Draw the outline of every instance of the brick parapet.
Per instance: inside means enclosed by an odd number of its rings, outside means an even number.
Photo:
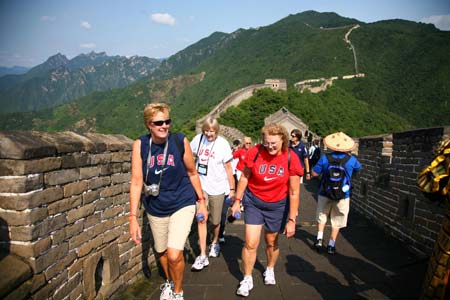
[[[440,141],[450,136],[450,127],[439,127],[399,132],[386,135],[364,137],[359,139],[358,158],[363,167],[362,171],[353,181],[354,189],[352,195],[352,207],[383,229],[389,234],[409,245],[412,251],[425,256],[431,255],[434,243],[440,228],[445,211],[443,205],[430,202],[417,187],[416,179],[418,175],[434,156],[434,152]]]
[[[126,216],[128,211],[129,185],[131,173],[131,156],[132,140],[124,136],[89,133],[82,135],[71,132],[51,133],[14,131],[16,132],[0,132],[0,245],[2,255],[19,258],[9,260],[27,264],[27,268],[20,268],[31,272],[31,277],[27,273],[4,285],[6,281],[0,280],[0,290],[17,299],[63,299],[70,295],[71,299],[93,299],[93,297],[109,297],[118,292],[123,283],[134,279],[142,268],[141,252],[129,251],[133,246],[128,233],[128,220]],[[99,284],[103,285],[100,290],[96,289]],[[127,262],[118,265],[121,260]],[[98,279],[98,274],[102,274],[102,278]]]

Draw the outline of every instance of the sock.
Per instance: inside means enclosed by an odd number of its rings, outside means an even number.
[[[249,279],[251,283],[252,282],[253,282],[252,276],[250,275],[246,275],[245,274],[244,279]]]
[[[267,267],[266,270],[268,270],[272,269],[273,270],[275,268],[271,267]]]
[[[336,246],[335,245],[335,241],[330,239],[328,245],[332,247]]]
[[[317,240],[322,239],[323,239],[323,232],[320,232],[320,230],[317,234]]]

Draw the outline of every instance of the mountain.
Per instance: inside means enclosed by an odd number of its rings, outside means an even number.
[[[0,78],[0,101],[1,113],[34,111],[52,107],[69,102],[95,91],[103,91],[115,88],[121,88],[148,76],[160,63],[158,60],[145,57],[134,56],[129,58],[118,56],[109,57],[104,53],[96,53],[92,52],[88,54],[82,54],[70,60],[65,56],[59,53],[49,58],[46,62],[31,69],[26,74],[5,76]]]
[[[253,137],[263,124],[264,117],[284,106],[297,115],[315,132],[325,135],[333,131],[342,130],[354,136],[377,134],[413,128],[449,125],[450,107],[448,103],[450,88],[450,58],[446,56],[450,49],[450,33],[437,30],[434,26],[401,20],[389,20],[372,23],[366,23],[332,13],[322,13],[308,11],[287,17],[273,24],[259,28],[239,29],[231,34],[216,32],[163,61],[151,74],[146,85],[136,92],[139,82],[124,89],[102,92],[77,100],[75,109],[69,103],[35,115],[4,115],[0,124],[0,128],[6,129],[20,128],[46,130],[62,130],[76,128],[75,124],[87,122],[81,111],[83,102],[92,111],[99,111],[106,107],[121,107],[114,112],[114,119],[123,126],[112,129],[105,117],[95,118],[95,131],[115,133],[137,134],[134,121],[132,130],[124,121],[132,117],[141,121],[143,102],[138,110],[135,105],[135,95],[147,95],[142,101],[165,101],[171,103],[174,127],[192,133],[195,120],[201,117],[232,92],[250,85],[262,83],[268,78],[285,78],[288,84],[288,91],[275,93],[268,91],[259,92],[236,108],[231,108],[220,119],[221,123],[235,126]],[[326,91],[316,94],[307,91],[302,94],[294,88],[294,83],[308,79],[329,78],[334,76],[338,77]],[[173,78],[201,75],[202,79],[194,84],[187,84],[173,92],[164,84]],[[355,74],[355,54],[357,58],[357,68],[365,77],[342,80],[343,76]],[[51,125],[53,119],[64,120],[58,126]],[[347,35],[356,51],[344,40]],[[141,132],[146,132],[141,122]],[[160,86],[165,92],[157,92]]]
[[[0,78],[1,76],[10,75],[20,75],[26,73],[29,69],[29,68],[21,66],[15,66],[11,67],[0,67]]]

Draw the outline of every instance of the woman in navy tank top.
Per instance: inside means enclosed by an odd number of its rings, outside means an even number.
[[[166,277],[166,282],[161,287],[160,300],[171,299],[183,299],[182,280],[185,266],[183,254],[184,246],[192,224],[196,210],[196,202],[200,202],[196,212],[204,214],[204,223],[208,217],[208,213],[202,193],[201,183],[196,169],[191,148],[187,138],[181,133],[176,134],[170,133],[170,107],[163,103],[153,103],[146,106],[144,110],[144,122],[150,134],[142,136],[133,143],[131,172],[129,225],[131,238],[137,246],[141,243],[142,234],[139,219],[139,202],[143,202],[152,233],[155,250],[158,254],[159,260]]]

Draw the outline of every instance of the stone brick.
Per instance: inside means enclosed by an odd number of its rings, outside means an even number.
[[[42,189],[43,187],[43,178],[42,174],[31,174],[33,175],[13,176],[4,176],[0,177],[0,192],[5,193],[25,193],[30,191]]]
[[[49,249],[50,249],[51,245],[52,245],[52,241],[50,237],[46,237],[40,239],[36,241],[31,242],[19,243],[20,244],[14,243],[10,244],[10,252],[15,254],[21,257],[36,257],[40,255]]]
[[[53,262],[54,263],[50,266],[43,272],[45,276],[47,281],[49,281],[58,274],[60,273],[73,263],[77,257],[75,251],[70,251],[69,253],[60,259]]]
[[[100,197],[100,190],[92,190],[94,191],[89,191],[85,193],[83,193],[82,197],[83,201],[83,205],[85,205],[99,199]]]
[[[115,186],[110,186],[106,187],[101,191],[100,196],[103,198],[109,197],[122,193],[122,186],[120,185],[113,185]]]
[[[131,163],[126,162],[122,164],[122,172],[127,173],[131,173]]]
[[[92,250],[98,248],[101,244],[102,246],[102,238],[101,236],[97,236],[97,237],[86,242],[76,249],[78,256],[79,257],[83,257],[90,253]]]
[[[82,167],[89,165],[90,165],[90,157],[88,153],[73,153],[66,155],[62,156],[62,168],[64,169],[68,169]]]
[[[70,295],[72,291],[76,290],[76,288],[80,286],[81,287],[82,280],[82,276],[78,274],[77,275],[71,278],[56,291],[55,292],[52,298],[54,300],[60,300],[64,299],[69,295]],[[82,290],[78,289],[78,299],[81,294],[82,296]]]
[[[3,297],[11,293],[15,289],[19,287],[22,283],[26,281],[32,277],[32,273],[28,265],[21,260],[17,257],[13,255],[5,255],[0,261],[0,268],[2,271],[0,283],[0,298],[3,299]]]
[[[80,168],[80,179],[82,180],[91,178],[99,176],[100,174],[101,169],[99,167],[95,166],[93,167],[88,167]]]
[[[112,153],[102,153],[98,154],[92,154],[91,157],[91,165],[108,164],[112,161],[111,160]]]
[[[101,165],[101,172],[100,174],[105,176],[117,173],[120,173],[122,170],[122,164],[120,163],[113,163],[111,164],[105,165]]]
[[[97,212],[92,215],[87,217],[85,221],[84,222],[84,228],[88,228],[100,223],[102,219],[102,216],[101,218],[102,213],[101,212]]]
[[[103,177],[94,178],[89,181],[88,186],[89,184],[89,189],[95,190],[96,189],[110,185],[111,181],[111,178],[108,176],[101,176]]]
[[[84,134],[91,140],[94,141],[98,143],[102,143],[106,145],[106,150],[111,151],[131,150],[132,146],[133,140],[129,139],[129,138],[122,135],[108,135],[96,133],[88,133]]]
[[[60,215],[58,215],[50,216],[44,220],[41,224],[42,225],[39,231],[40,236],[41,235],[46,235],[50,233],[50,232],[54,232],[60,229],[65,227],[67,224],[66,216],[63,214]]]
[[[65,282],[67,282],[68,278],[68,274],[67,270],[64,270],[64,271],[51,281],[49,282],[36,292],[33,296],[33,300],[46,300],[51,299],[51,296],[55,290],[56,290]]]
[[[53,215],[64,212],[77,207],[81,205],[82,203],[82,196],[78,195],[80,196],[75,196],[67,198],[62,199],[58,201],[52,203],[48,205],[48,209],[49,215]]]
[[[123,232],[121,228],[114,228],[116,229],[109,230],[104,233],[103,238],[103,242],[106,243],[110,242],[110,241],[114,240],[123,234]]]
[[[67,271],[68,269],[69,275],[69,277],[72,277],[76,275],[77,274],[82,274],[83,262],[85,261],[82,259],[77,259],[71,264],[73,265],[68,266]]]
[[[111,180],[112,184],[125,183],[126,181],[126,183],[130,182],[131,178],[131,173],[120,173],[118,174],[114,174],[111,176]]]
[[[102,211],[106,208],[114,206],[113,205],[113,198],[111,197],[107,198],[102,198],[95,202],[96,210],[97,211]]]
[[[16,175],[14,176],[30,174],[42,173],[53,170],[59,169],[61,165],[61,158],[57,157],[49,157],[45,158],[32,160],[16,160],[0,159],[0,176],[9,176]]]
[[[67,216],[67,221],[69,224],[74,222],[89,215],[93,214],[93,213],[95,209],[95,205],[93,203],[89,203],[91,204],[88,204],[79,208],[68,211]]]
[[[0,144],[0,158],[13,159],[29,159],[45,157],[50,157],[55,156],[56,152],[56,147],[52,144],[45,141],[40,138],[40,134],[36,132],[26,131],[12,131],[10,132],[0,132],[0,140],[2,141]]]
[[[24,211],[8,211],[0,210],[0,218],[4,219],[6,223],[10,226],[30,225],[43,220],[47,217],[48,213],[47,208],[33,208],[35,209]]]
[[[83,296],[84,296],[83,287],[81,283],[81,281],[78,286],[77,286],[72,290],[71,291],[68,296],[69,296],[69,299],[67,300],[77,300],[84,299]]]
[[[113,207],[109,208],[106,208],[103,212],[103,220],[113,218],[124,212],[124,208],[122,207]]]
[[[68,250],[68,243],[63,243],[61,244],[56,246],[50,249],[49,251],[38,257],[34,260],[29,260],[29,262],[35,274],[36,273],[40,273],[50,266],[55,262],[68,255],[69,251]]]
[[[50,172],[45,174],[44,181],[46,185],[59,185],[64,184],[75,181],[79,179],[79,170],[77,169],[68,169],[64,170]]]
[[[129,151],[125,152],[116,152],[112,153],[111,162],[127,162],[131,161],[131,152],[127,152]]]
[[[51,236],[53,245],[56,245],[61,243],[66,240],[66,232],[65,228],[61,228],[61,229],[55,231],[51,233]]]
[[[22,300],[29,299],[29,296],[33,283],[31,278],[16,288],[15,287],[14,291],[7,295],[6,297],[2,298],[2,300]]]
[[[113,206],[123,206],[125,204],[126,207],[129,201],[129,194],[127,190],[127,193],[117,195],[117,196],[112,197],[113,201]]]
[[[33,281],[31,291],[31,293],[35,293],[39,288],[43,287],[46,283],[45,277],[44,274],[40,273],[41,274],[34,274],[33,277]]]
[[[65,227],[66,234],[65,234],[67,239],[70,239],[74,236],[78,234],[83,231],[84,225],[84,221],[82,220],[80,220],[76,222]],[[70,249],[72,249],[71,247]]]
[[[83,181],[81,181],[69,183],[64,186],[64,197],[69,197],[73,195],[77,195],[82,194],[82,193],[87,191],[88,189],[88,187],[89,181],[85,180]]]
[[[4,209],[11,210],[17,210],[19,211],[27,209],[32,209],[41,205],[51,203],[55,201],[63,198],[63,189],[60,187],[52,187],[47,189],[25,193],[16,194],[14,193],[8,193],[0,194],[0,207]]]

